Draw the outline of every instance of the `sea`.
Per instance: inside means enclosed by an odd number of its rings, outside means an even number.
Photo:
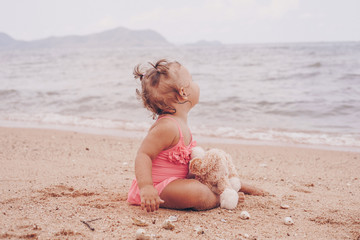
[[[126,133],[144,136],[153,122],[152,115],[144,109],[141,102],[136,98],[135,89],[139,87],[139,82],[132,75],[134,65],[141,64],[145,66],[161,58],[179,62],[186,67],[200,87],[200,101],[189,113],[189,122],[193,135],[201,139],[215,139],[219,142],[240,142],[296,145],[333,147],[356,150],[360,150],[360,42],[325,42],[323,43],[291,43],[202,45],[177,45],[166,47],[98,48],[44,48],[0,50],[0,126],[31,127],[44,126],[57,129],[86,129],[90,132],[105,132],[113,135]]]

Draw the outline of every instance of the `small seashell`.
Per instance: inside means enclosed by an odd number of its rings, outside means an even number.
[[[240,214],[240,218],[244,220],[250,219],[250,214],[246,211],[242,211]]]
[[[176,222],[178,219],[179,218],[175,215],[171,216],[167,219],[172,222]]]
[[[245,238],[249,238],[250,237],[249,234],[245,234],[243,235]]]
[[[134,218],[135,217],[132,217],[133,223],[134,225],[142,227],[147,226],[149,225],[143,220]]]
[[[194,229],[196,233],[200,235],[200,234],[204,234],[204,230],[200,227],[202,226],[196,226]]]
[[[285,217],[284,220],[284,224],[287,225],[293,225],[294,223],[294,222],[291,217]]]
[[[147,232],[143,229],[141,228],[137,230],[136,233],[136,240],[150,240],[151,238],[151,236],[145,233]]]
[[[162,225],[162,229],[163,228],[167,230],[174,230],[175,226],[172,222],[173,221],[171,221],[167,219],[167,220],[164,221]]]
[[[282,209],[289,209],[290,206],[286,204],[281,204],[280,207]]]

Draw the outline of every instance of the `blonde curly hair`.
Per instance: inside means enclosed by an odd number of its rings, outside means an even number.
[[[151,66],[150,68],[143,70],[140,64],[135,66],[133,74],[134,74],[135,79],[140,79],[141,89],[136,89],[136,92],[139,99],[141,99],[143,104],[145,108],[152,112],[154,120],[158,116],[164,114],[172,114],[176,113],[176,109],[171,105],[174,103],[184,103],[188,101],[181,102],[180,88],[182,87],[175,71],[171,71],[169,67],[181,67],[181,64],[177,62],[169,62],[165,59],[159,59],[155,64],[148,62]]]

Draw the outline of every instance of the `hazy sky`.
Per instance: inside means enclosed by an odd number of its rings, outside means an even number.
[[[360,0],[175,0],[35,0],[0,0],[0,32],[4,32],[19,40],[30,40],[44,38],[49,36],[80,35],[98,32],[120,26],[132,29],[151,29],[160,33],[169,41],[175,43],[186,43],[201,40],[218,40],[225,43],[269,42],[320,41],[360,41]]]

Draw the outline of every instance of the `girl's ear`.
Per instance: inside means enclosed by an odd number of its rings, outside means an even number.
[[[182,86],[179,91],[180,96],[184,99],[187,100],[188,98],[187,94],[184,88]]]

